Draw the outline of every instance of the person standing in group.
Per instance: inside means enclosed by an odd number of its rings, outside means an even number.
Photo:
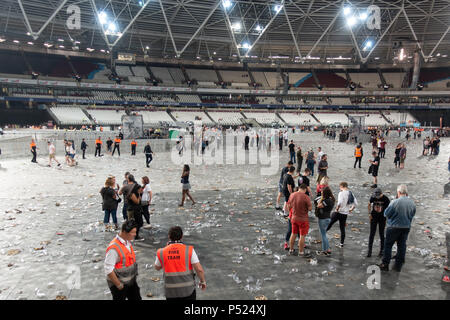
[[[139,231],[143,224],[142,216],[141,199],[142,188],[135,180],[133,175],[129,174],[128,177],[128,185],[131,185],[129,192],[124,195],[127,199],[127,214],[128,220],[134,220],[137,226],[136,233],[135,241],[143,241],[144,239],[139,236]]]
[[[48,142],[49,160],[48,168],[49,167],[51,167],[52,160],[54,160],[58,165],[59,168],[61,165],[56,159],[56,149],[53,143],[49,141]]]
[[[430,141],[429,137],[426,137],[423,141],[423,151],[422,155],[424,155],[424,156],[428,155],[428,151],[430,147]]]
[[[284,144],[286,147],[288,144],[288,132],[286,129],[283,134]]]
[[[285,198],[284,209],[284,214],[286,218],[289,214],[289,210],[286,205],[288,201],[290,196],[294,191],[295,187],[295,183],[294,178],[293,176],[295,171],[295,166],[290,166],[288,172],[284,175],[283,182],[283,193]]]
[[[293,162],[294,165],[296,162],[296,156],[295,149],[295,145],[292,139],[291,141],[288,147],[289,147],[290,158],[291,159],[289,160]]]
[[[404,169],[405,162],[407,150],[405,145],[403,142],[401,145],[400,153],[399,151],[400,163],[400,169]]]
[[[136,225],[134,221],[125,221],[122,226],[120,233],[111,241],[106,251],[106,256],[104,262],[104,268],[107,278],[107,282],[114,300],[142,300],[140,293],[140,289],[137,283],[138,268],[135,253],[131,241],[135,238],[136,232]]]
[[[370,168],[369,169],[369,175],[370,173],[373,177],[374,184],[370,187],[373,188],[377,188],[377,181],[378,171],[380,163],[380,157],[376,154],[378,153],[374,151],[372,152],[373,160],[369,160],[369,161],[371,164]]]
[[[113,142],[111,138],[109,137],[106,143],[107,145],[107,150],[111,155],[112,153],[112,148]],[[100,140],[101,143],[100,136],[98,140]],[[97,144],[97,141],[96,142]]]
[[[85,159],[86,159],[85,157],[85,153],[88,146],[86,143],[84,138],[83,137],[81,144],[80,149],[81,147],[82,153],[82,158]]]
[[[324,153],[320,159],[318,166],[318,174],[317,183],[319,184],[323,178],[327,176],[327,170],[328,168],[327,155],[325,154]]]
[[[309,169],[310,169],[311,175],[312,176],[314,176],[314,167],[316,162],[316,158],[314,154],[313,148],[312,148],[305,154],[306,160],[306,164]]]
[[[289,169],[293,164],[290,160],[287,164],[281,171],[280,177],[278,185],[278,192],[275,209],[277,210],[281,210],[280,203],[281,198],[283,194],[283,189],[284,175],[288,173]]]
[[[380,138],[379,146],[379,151],[378,156],[381,158],[385,158],[385,150],[386,142],[384,138],[382,138],[384,137]]]
[[[117,151],[120,158],[120,148],[121,138],[120,140],[119,136],[116,136],[116,137],[114,141],[114,148],[112,152],[112,156],[114,156],[115,151],[117,150]]]
[[[32,152],[33,157],[31,161],[31,162],[36,163],[37,163],[36,156],[37,158],[37,147],[34,139],[31,139],[30,148],[31,154]]]
[[[336,212],[333,213],[331,217],[330,223],[327,228],[327,231],[329,231],[335,222],[339,221],[339,225],[341,234],[340,244],[335,245],[339,248],[344,248],[346,222],[348,216],[355,208],[358,204],[356,199],[353,194],[348,188],[347,182],[340,182],[340,191],[338,195],[338,201],[336,209]]]
[[[329,186],[329,177],[325,176],[317,183],[316,192],[316,197],[320,197],[322,192],[325,187]]]
[[[181,178],[182,188],[182,197],[181,202],[178,206],[183,207],[186,196],[187,195],[192,202],[192,205],[195,205],[195,202],[191,195],[189,191],[191,188],[189,181],[190,169],[189,165],[185,164],[183,170]]]
[[[96,139],[95,144],[96,144],[95,153],[95,158],[98,154],[99,157],[103,156],[101,154],[102,141],[100,136]]]
[[[279,142],[279,150],[282,151],[283,145],[283,134],[281,130],[279,132],[279,138],[278,136]]]
[[[406,243],[411,226],[411,224],[416,212],[416,208],[413,200],[408,197],[407,185],[399,185],[397,188],[397,199],[393,200],[385,210],[384,215],[387,219],[387,225],[385,245],[383,253],[382,263],[379,266],[382,271],[389,271],[389,264],[391,260],[392,250],[394,243],[397,243],[397,254],[396,254],[394,270],[400,272],[405,261],[406,250],[407,246]]]
[[[156,270],[163,270],[164,274],[165,292],[166,300],[196,300],[196,288],[194,270],[200,280],[199,286],[202,290],[206,290],[206,285],[205,274],[193,246],[185,245],[182,241],[183,233],[180,226],[170,227],[168,234],[169,240],[166,247],[157,250],[156,258],[154,266]]]
[[[152,196],[152,192],[149,179],[147,176],[143,176],[145,177],[142,177],[142,194],[141,199],[142,213],[148,225],[150,225],[150,220],[149,205],[151,204]]]
[[[298,178],[298,185],[305,184],[307,187],[306,196],[307,194],[310,198],[311,197],[310,180],[308,177],[311,175],[311,171],[309,168],[305,168],[304,171],[303,175],[300,174]]]
[[[399,143],[396,148],[395,151],[395,155],[394,160],[395,168],[398,168],[400,165],[400,152],[402,148],[402,144],[400,143]]]
[[[132,186],[128,184],[128,176],[131,174],[128,172],[126,172],[124,178],[125,176],[125,180],[123,182],[122,187],[119,191],[118,194],[121,195],[123,194],[124,195],[123,200],[124,198],[124,202],[122,210],[122,215],[124,220],[128,220],[127,211],[127,207],[128,205],[127,196],[126,196],[129,192],[131,187]]]
[[[109,224],[110,216],[112,216],[113,222],[116,229],[118,229],[118,225],[116,213],[117,213],[118,202],[118,198],[115,189],[114,191],[115,185],[115,181],[113,177],[108,177],[105,183],[105,185],[100,191],[102,198],[102,209],[104,212],[104,221],[105,226]]]
[[[131,142],[131,155],[134,156],[136,155],[136,151],[137,143],[134,139]]]
[[[308,212],[312,210],[312,206],[310,198],[306,195],[307,187],[305,184],[299,185],[299,190],[291,195],[287,204],[287,210],[293,209],[292,214],[291,222],[292,226],[292,231],[289,244],[289,252],[291,256],[294,252],[294,243],[296,239],[296,235],[299,234],[300,236],[298,243],[299,251],[299,256],[304,257],[310,257],[309,254],[304,252],[305,238],[309,231],[309,223]]]
[[[377,225],[379,230],[380,244],[380,251],[378,257],[382,257],[383,252],[384,248],[384,242],[385,238],[384,235],[386,222],[386,218],[384,216],[385,209],[389,206],[390,202],[389,198],[382,193],[381,189],[377,188],[372,196],[369,201],[368,207],[370,226],[370,231],[367,257],[371,257],[372,253],[372,249],[377,227]]]
[[[300,173],[301,171],[303,160],[303,156],[301,147],[299,146],[297,149],[297,155],[296,153],[297,159],[297,172]]]
[[[363,150],[362,145],[360,142],[355,149],[355,150],[354,154],[355,158],[354,168],[356,168],[357,163],[359,163],[359,168],[361,168],[361,162],[363,155]]]
[[[328,240],[326,232],[327,232],[327,228],[331,220],[330,218],[330,214],[335,204],[335,199],[329,186],[327,186],[322,190],[321,195],[316,204],[318,221],[319,229],[321,236],[322,251],[316,251],[317,255],[322,255],[327,256],[331,255],[331,251]]]
[[[320,161],[322,158],[322,157],[325,153],[323,152],[321,147],[318,147],[317,159]]]
[[[77,162],[75,160],[75,150],[73,147],[72,142],[68,141],[66,143],[66,155],[67,153],[66,159],[69,166],[73,166],[77,165]]]
[[[152,157],[153,153],[149,142],[147,142],[146,147],[145,145],[144,151],[146,158],[146,165],[148,169],[150,166],[151,160],[152,162]]]

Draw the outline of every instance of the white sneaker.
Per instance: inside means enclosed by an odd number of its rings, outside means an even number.
[[[335,245],[337,246],[335,247],[341,248],[345,247],[343,246],[345,245],[340,243]]]

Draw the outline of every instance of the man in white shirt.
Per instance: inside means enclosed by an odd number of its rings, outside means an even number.
[[[335,222],[339,221],[341,236],[340,244],[335,245],[339,248],[344,248],[345,233],[346,221],[349,214],[354,210],[358,203],[352,192],[348,188],[347,182],[341,182],[340,187],[340,191],[338,196],[338,200],[336,210],[332,215],[330,223],[327,228],[327,231],[331,229],[331,228]]]
[[[107,278],[107,282],[112,294],[114,300],[142,300],[140,293],[140,289],[136,281],[138,272],[137,271],[136,257],[131,242],[135,238],[136,234],[137,226],[134,220],[128,220],[122,225],[121,232],[112,240],[107,249],[104,264],[104,270]]]
[[[318,147],[318,158],[317,158],[319,162],[321,160],[323,155],[326,154],[322,151],[321,147]]]
[[[54,160],[58,165],[58,167],[62,165],[57,161],[55,155],[56,157],[56,149],[53,143],[49,141],[48,141],[49,159],[49,163],[48,167],[51,167],[52,160]]]

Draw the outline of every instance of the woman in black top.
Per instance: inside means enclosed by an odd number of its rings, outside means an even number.
[[[180,204],[179,205],[181,208],[184,204],[184,202],[187,194],[188,198],[189,197],[192,202],[192,205],[196,204],[194,200],[190,194],[189,189],[191,188],[190,186],[189,179],[190,169],[189,165],[184,165],[183,172],[181,177],[182,189],[182,199]]]
[[[116,192],[114,189],[115,185],[115,181],[113,177],[109,177],[105,182],[105,186],[100,191],[103,200],[102,203],[102,209],[104,212],[104,223],[105,225],[109,224],[110,219],[110,215],[112,215],[113,222],[116,229],[118,229],[117,216],[116,216],[118,204],[118,197]]]
[[[400,152],[402,148],[402,144],[400,143],[399,143],[396,148],[395,150],[395,154],[394,163],[396,168],[400,166]]]
[[[330,222],[330,214],[333,208],[335,203],[335,199],[329,186],[327,186],[322,190],[322,194],[320,198],[316,199],[317,214],[320,234],[322,239],[322,251],[315,252],[319,255],[323,255],[327,256],[331,255],[331,252],[326,232],[328,226]]]

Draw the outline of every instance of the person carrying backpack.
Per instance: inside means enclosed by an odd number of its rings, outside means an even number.
[[[331,229],[331,228],[335,222],[339,221],[340,230],[341,234],[340,243],[335,246],[339,248],[344,248],[346,222],[348,215],[355,209],[358,204],[356,199],[353,194],[348,188],[348,182],[341,182],[339,187],[341,191],[339,192],[337,205],[336,210],[332,215],[330,223],[327,228],[327,231]]]

